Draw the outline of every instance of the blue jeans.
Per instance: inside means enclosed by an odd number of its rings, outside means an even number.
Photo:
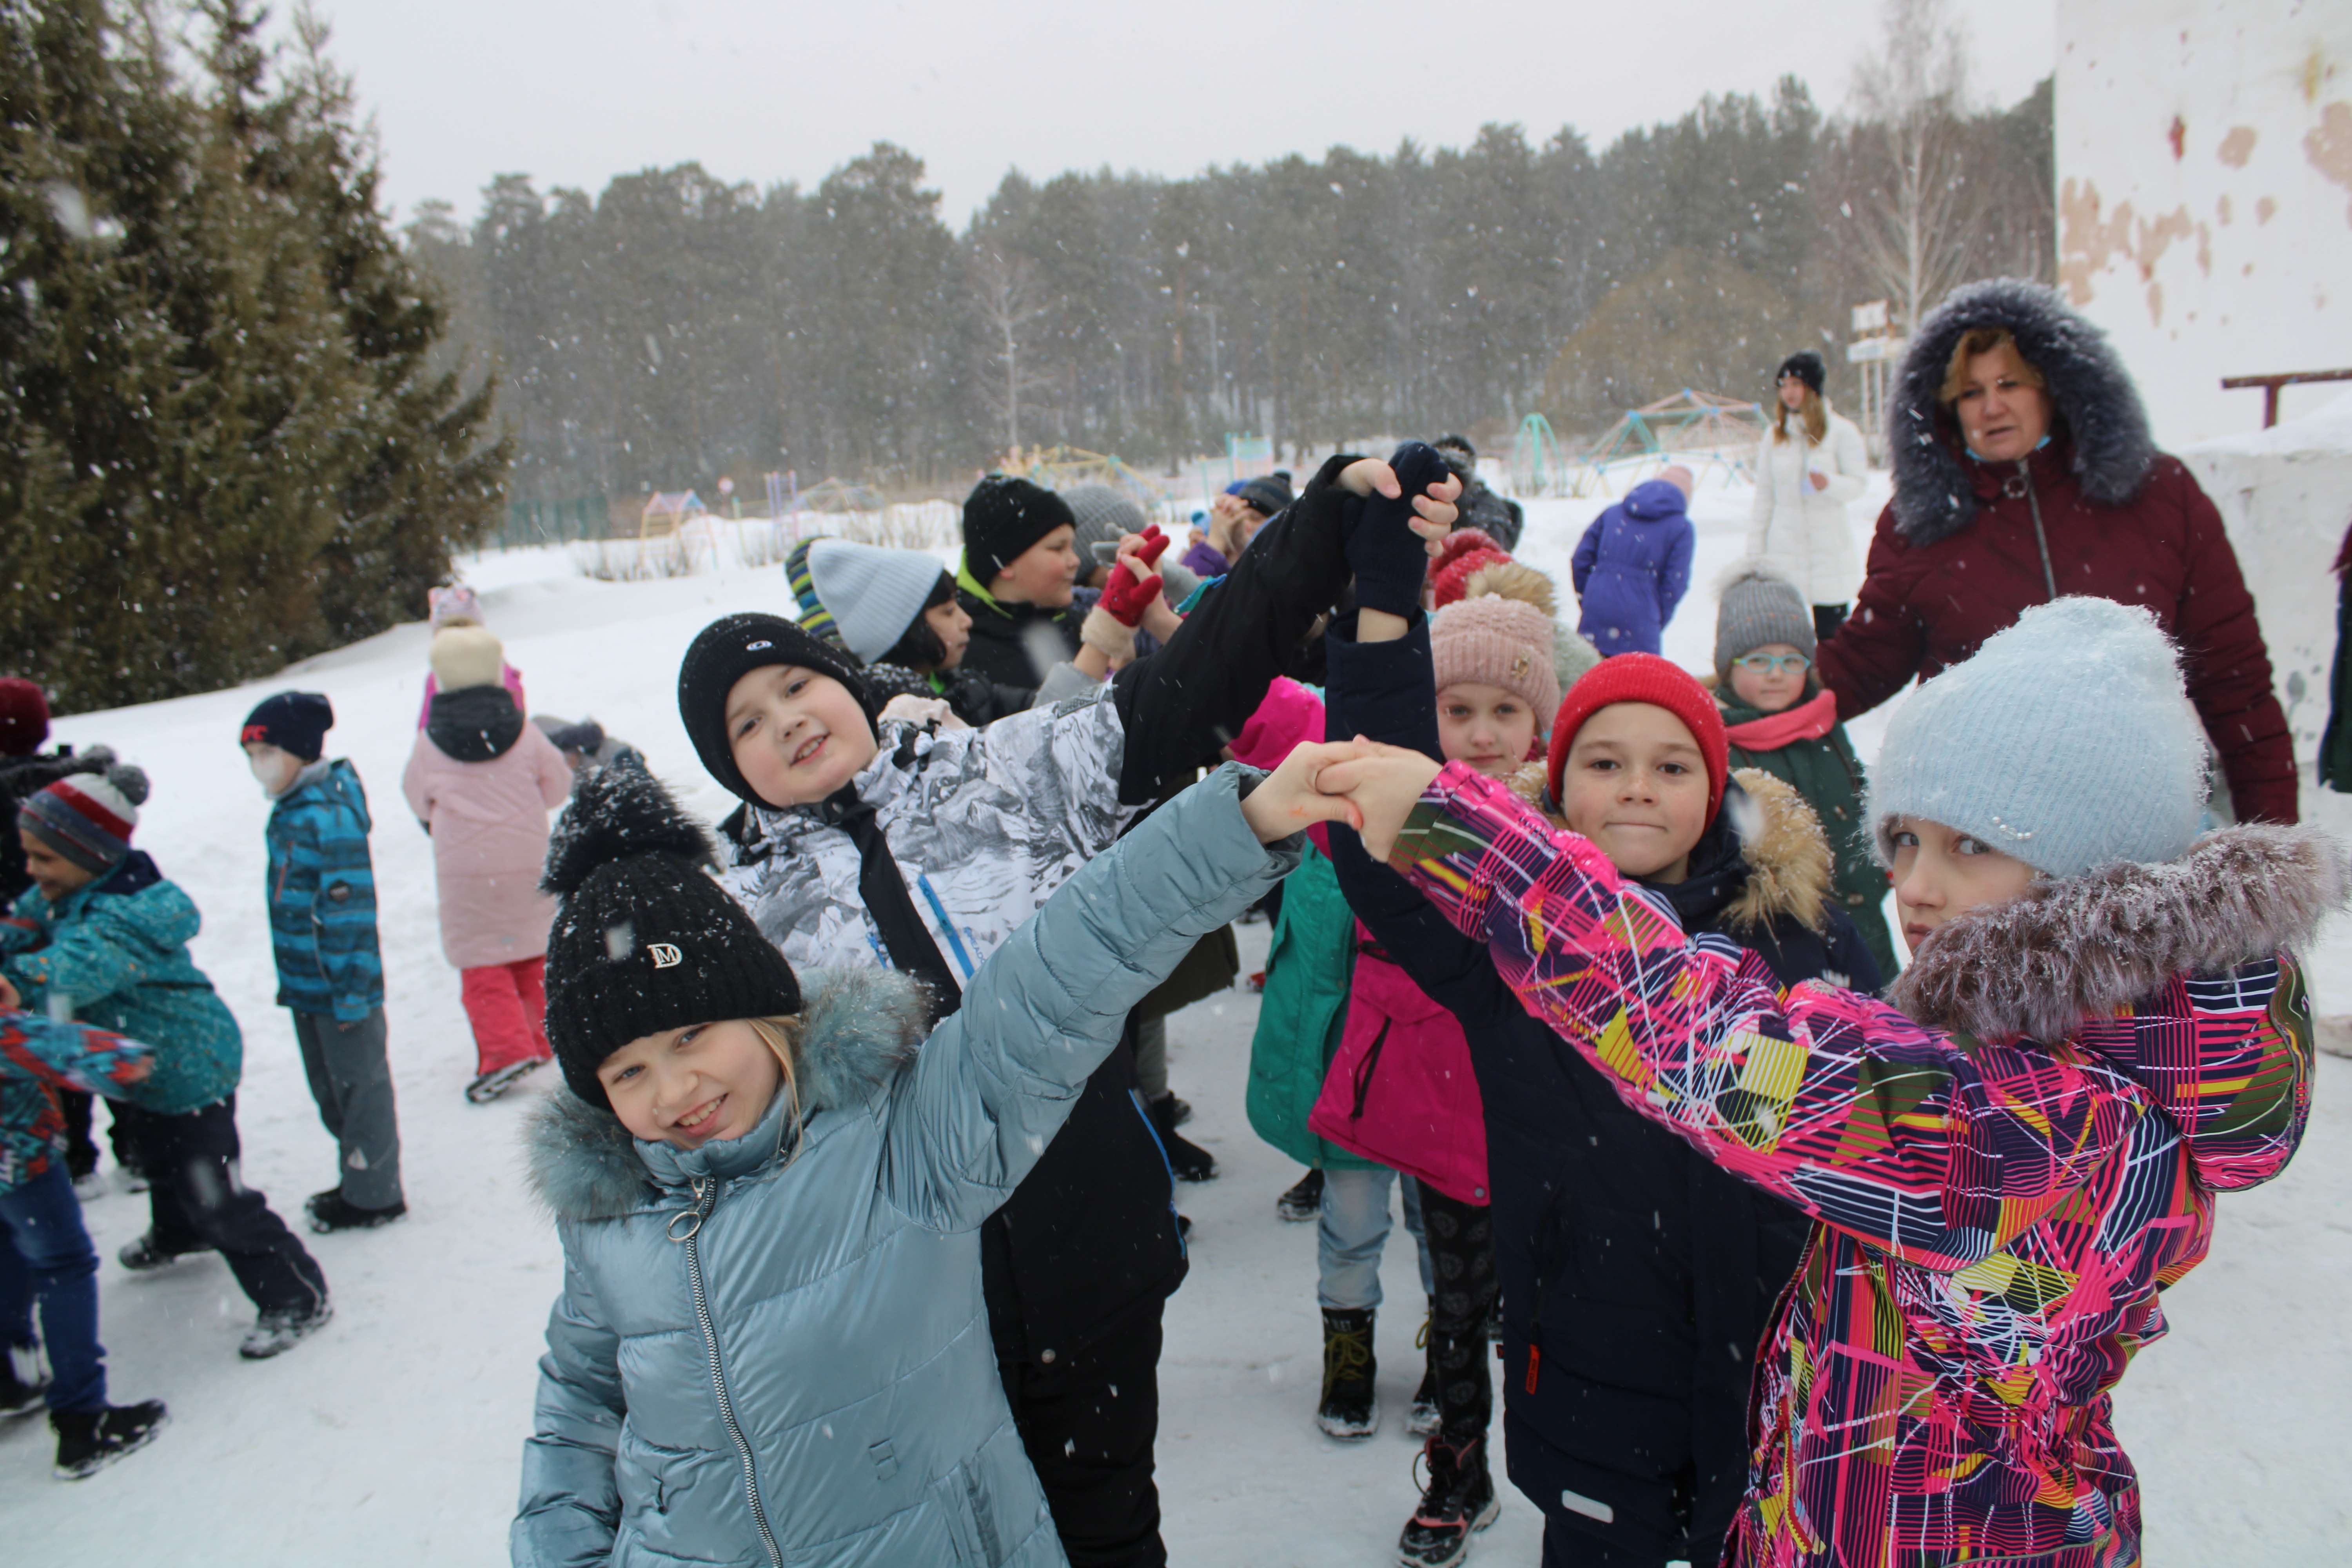
[[[33,1307],[37,1298],[42,1332],[53,1374],[46,1399],[51,1411],[85,1412],[103,1409],[106,1396],[103,1351],[98,1341],[97,1258],[64,1163],[53,1160],[47,1172],[0,1194],[0,1340],[17,1345],[32,1343]]]
[[[1362,1169],[1327,1168],[1318,1221],[1318,1302],[1325,1310],[1361,1310],[1377,1308],[1381,1302],[1380,1260],[1391,1224],[1388,1193],[1398,1173],[1385,1167]],[[1429,1253],[1423,1237],[1417,1182],[1402,1179],[1405,1226],[1417,1243],[1421,1278],[1425,1294],[1433,1294],[1433,1278]]]

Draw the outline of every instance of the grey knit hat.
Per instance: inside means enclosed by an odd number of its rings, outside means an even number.
[[[2186,696],[2175,649],[2148,611],[2099,598],[2069,597],[2026,610],[2014,625],[1986,641],[1974,657],[1924,683],[1894,717],[1870,777],[1865,813],[1882,857],[1892,859],[1891,820],[1899,816],[1937,822],[2063,879],[2116,862],[2159,864],[2179,859],[2198,836],[2209,778],[2202,726]]]
[[[1720,595],[1715,645],[1715,668],[1718,682],[1728,689],[1733,663],[1756,648],[1772,644],[1790,645],[1811,660],[1818,653],[1813,618],[1806,600],[1792,583],[1759,564],[1748,562],[1735,570]]]
[[[805,560],[813,591],[834,622],[843,644],[864,663],[875,663],[893,647],[924,610],[928,599],[941,576],[942,566],[936,558],[917,551],[874,546],[833,537],[813,541]]]
[[[1126,533],[1141,533],[1147,522],[1141,508],[1131,498],[1108,485],[1083,485],[1060,492],[1076,520],[1074,547],[1079,553],[1083,570],[1095,564],[1089,552],[1095,542],[1114,542]]]

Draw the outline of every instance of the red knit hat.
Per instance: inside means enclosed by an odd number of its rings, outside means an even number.
[[[1707,772],[1709,786],[1708,816],[1711,821],[1721,805],[1728,773],[1728,742],[1717,702],[1689,673],[1663,658],[1637,651],[1607,658],[1574,683],[1560,705],[1551,731],[1547,776],[1552,798],[1559,801],[1566,761],[1580,727],[1600,709],[1622,703],[1645,703],[1664,709],[1681,721],[1696,739]]]
[[[44,694],[37,683],[18,678],[0,679],[0,756],[31,756],[48,735],[50,712]]]
[[[1440,547],[1439,552],[1432,561],[1429,571],[1433,577],[1462,556],[1474,551],[1502,552],[1499,542],[1483,530],[1473,528],[1457,528],[1450,532]]]
[[[1462,552],[1431,573],[1433,607],[1443,608],[1465,599],[1467,594],[1467,582],[1472,575],[1487,566],[1510,563],[1514,559],[1497,547]]]

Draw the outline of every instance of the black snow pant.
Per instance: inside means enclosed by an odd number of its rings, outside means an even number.
[[[83,1091],[59,1088],[56,1092],[66,1126],[68,1170],[77,1182],[98,1168],[99,1152],[92,1138],[95,1095]],[[139,1167],[119,1114],[110,1112],[110,1142],[118,1166],[135,1173]]]
[[[1046,1498],[1071,1568],[1163,1568],[1169,1560],[1160,1535],[1153,1454],[1158,1415],[1157,1368],[1162,1344],[1163,1298],[1155,1296],[1108,1323],[1104,1332],[1052,1361],[1000,1361],[1000,1370],[1019,1431]]]
[[[1419,1183],[1421,1216],[1434,1283],[1427,1363],[1434,1373],[1443,1441],[1457,1449],[1487,1438],[1493,1405],[1489,1340],[1492,1315],[1498,1290],[1490,1207],[1454,1200],[1428,1183]]]
[[[118,1102],[115,1112],[148,1175],[154,1245],[169,1254],[215,1248],[223,1255],[245,1292],[261,1310],[308,1310],[326,1299],[327,1284],[317,1263],[258,1192],[243,1185],[239,1175],[240,1150],[233,1097],[177,1115],[161,1115]]]

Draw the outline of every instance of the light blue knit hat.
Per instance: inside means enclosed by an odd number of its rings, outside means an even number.
[[[1894,717],[1869,782],[1866,809],[1881,856],[1891,860],[1890,823],[1897,816],[1937,821],[2062,879],[2117,861],[2156,865],[2181,858],[2198,835],[2207,790],[2207,752],[2201,726],[2185,694],[2176,650],[2147,610],[2092,597],[2070,597],[2026,610],[2014,625],[1984,642],[1975,656],[1925,682]]]
[[[806,559],[814,593],[832,617],[844,645],[861,661],[871,664],[889,651],[920,615],[943,570],[939,559],[919,552],[874,546],[825,537],[812,542]]]

